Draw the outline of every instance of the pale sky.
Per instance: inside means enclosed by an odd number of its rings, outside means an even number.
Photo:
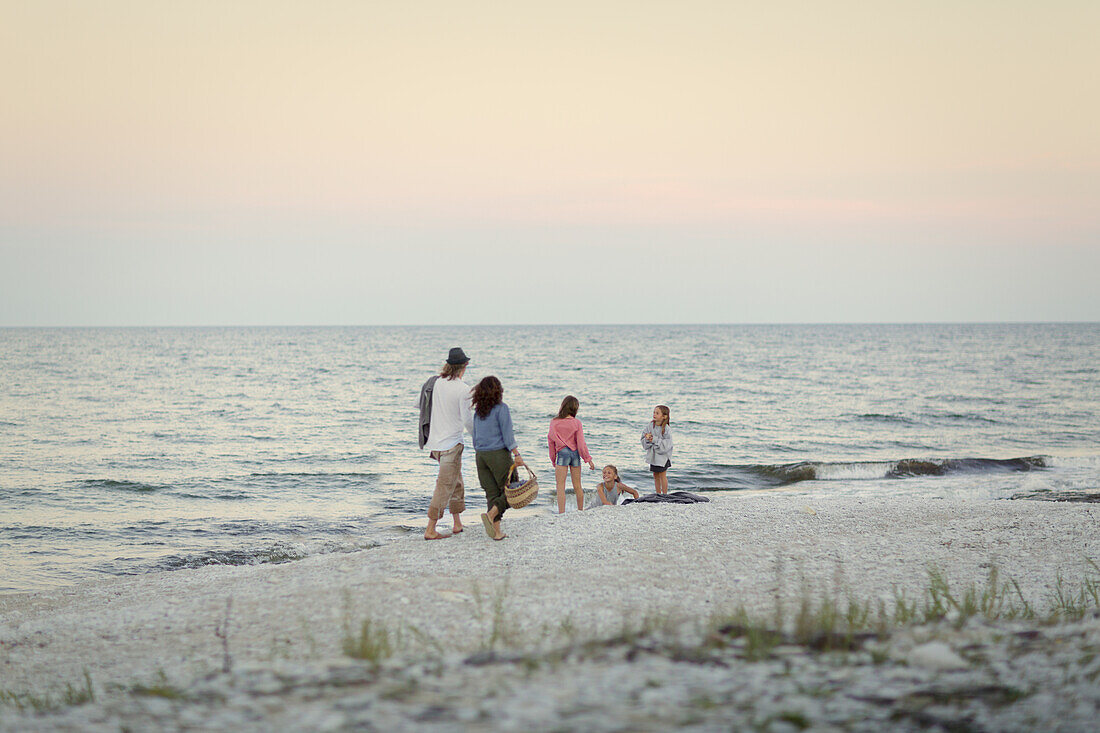
[[[1100,320],[1100,1],[1012,0],[769,2],[485,2],[423,1],[209,2],[0,0],[0,325],[139,325]]]

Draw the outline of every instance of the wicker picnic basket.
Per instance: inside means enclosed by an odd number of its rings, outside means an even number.
[[[517,468],[513,462],[505,483],[505,494],[508,504],[512,508],[520,508],[530,504],[538,495],[538,483],[535,475],[528,466],[524,465],[529,475],[528,481],[518,482],[513,486],[512,477]]]

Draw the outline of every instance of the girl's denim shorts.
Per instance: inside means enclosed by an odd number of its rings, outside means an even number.
[[[568,448],[562,448],[556,453],[555,466],[574,466],[578,467],[582,466],[579,451]]]

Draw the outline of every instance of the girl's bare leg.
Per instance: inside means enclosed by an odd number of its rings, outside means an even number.
[[[557,495],[558,513],[562,515],[565,511],[565,481],[567,470],[567,466],[555,466],[556,489]]]
[[[576,495],[578,510],[583,510],[584,493],[581,484],[581,468],[577,466],[570,467],[570,472],[572,480],[572,484]]]
[[[668,493],[668,485],[667,472],[663,472],[659,475],[661,476],[661,493],[666,494]]]

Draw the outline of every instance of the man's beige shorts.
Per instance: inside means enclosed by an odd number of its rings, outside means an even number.
[[[461,443],[446,451],[432,451],[430,455],[439,462],[439,471],[435,488],[428,512],[431,519],[437,520],[442,517],[445,508],[449,508],[450,513],[456,516],[465,510],[464,491],[461,468],[461,458],[464,447]]]

